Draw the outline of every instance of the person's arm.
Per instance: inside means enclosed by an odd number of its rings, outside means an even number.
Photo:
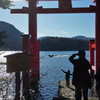
[[[61,69],[65,74],[66,72],[65,71]]]
[[[70,75],[74,75],[72,74],[70,73]]]
[[[75,60],[73,60],[76,55],[77,55],[79,54],[74,54],[69,57],[69,61],[72,63],[75,63],[73,61]]]
[[[88,69],[91,69],[92,67],[89,61],[87,61],[85,67],[86,65]]]
[[[90,63],[89,64],[88,70],[89,69],[93,68],[92,67]]]

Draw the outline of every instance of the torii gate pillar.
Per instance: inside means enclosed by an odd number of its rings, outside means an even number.
[[[37,17],[36,4],[36,0],[29,0],[29,34],[31,35],[30,42],[30,54],[34,56],[32,57],[31,58],[31,63],[30,67],[31,65],[31,71],[30,78],[32,81],[29,82],[33,84],[33,83],[37,81],[36,80],[38,80],[39,78],[39,42],[37,40]],[[33,80],[35,79],[36,79],[34,82]]]
[[[90,57],[90,63],[93,67],[94,65],[94,53],[95,47],[92,46],[95,44],[95,40],[90,40],[89,45]],[[92,69],[90,69],[90,74],[93,78],[94,74],[94,70]]]
[[[98,70],[100,58],[100,0],[96,0],[96,32],[95,36],[96,40],[96,72]]]

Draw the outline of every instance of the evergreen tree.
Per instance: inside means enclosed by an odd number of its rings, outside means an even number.
[[[5,39],[9,36],[6,35],[6,31],[2,31],[1,33],[0,31],[0,46],[4,45],[5,43],[4,39]]]
[[[8,0],[0,0],[0,7],[4,9],[8,9],[12,6],[15,6],[13,5],[12,5],[12,1]]]

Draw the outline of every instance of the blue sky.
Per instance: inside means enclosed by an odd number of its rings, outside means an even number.
[[[95,14],[91,13],[81,13],[79,14],[38,14],[37,17],[37,36],[39,37],[46,36],[50,36],[67,37],[71,37],[79,35],[81,35],[89,37],[95,37]],[[17,29],[26,34],[28,34],[28,14],[12,14],[11,15],[10,10],[7,9],[5,10],[1,8],[0,9],[0,21],[4,21],[9,23],[15,26]],[[73,7],[89,7],[89,5],[94,5],[96,4],[92,3],[92,0],[73,0],[72,3]],[[43,6],[43,8],[57,8],[58,6],[57,1],[39,1],[39,5],[38,3],[37,6]],[[28,3],[25,1],[14,1],[13,4],[16,5],[10,8],[15,9],[19,9],[23,7],[23,6],[28,7]]]

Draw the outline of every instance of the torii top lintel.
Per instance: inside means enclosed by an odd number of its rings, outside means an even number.
[[[72,8],[72,5],[71,0],[36,0],[39,1],[58,1],[58,8],[42,8],[42,6],[40,7],[36,7],[36,13],[39,14],[55,13],[95,13],[96,11],[96,6],[93,6],[81,8]],[[23,9],[11,9],[11,13],[14,14],[14,13],[17,14],[15,13],[19,14],[17,13],[21,14],[25,14],[29,13],[29,8],[25,7],[21,8]],[[28,1],[30,0],[25,0]]]
[[[68,10],[59,8],[38,8],[37,6],[37,13],[40,14],[45,14],[49,13],[47,14],[52,13],[95,13],[96,11],[96,7],[92,7],[94,8],[90,7],[88,8],[89,7],[85,8],[73,8]],[[17,14],[15,13],[20,14],[28,14],[29,10],[28,8],[24,8],[24,7],[21,9],[11,9],[11,13],[13,14]]]

